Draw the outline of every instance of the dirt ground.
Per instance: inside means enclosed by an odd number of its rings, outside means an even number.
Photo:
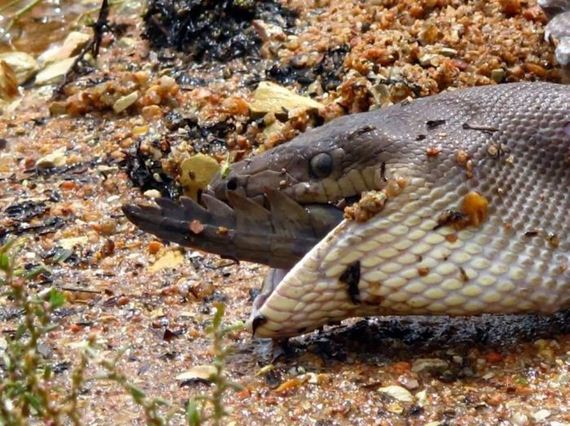
[[[44,263],[52,272],[29,284],[34,291],[54,286],[65,292],[67,303],[57,312],[57,327],[43,344],[43,355],[57,367],[56,386],[67,387],[80,342],[95,335],[105,358],[123,353],[117,366],[148,394],[166,399],[179,411],[171,422],[183,424],[181,412],[187,400],[210,389],[204,381],[177,379],[180,374],[212,361],[211,340],[204,329],[212,322],[215,302],[225,303],[227,324],[246,319],[267,269],[258,265],[234,262],[162,242],[136,229],[121,213],[123,203],[146,202],[157,193],[174,196],[185,189],[179,185],[182,161],[200,151],[220,161],[237,160],[285,141],[306,129],[345,114],[385,106],[409,97],[426,96],[450,88],[524,80],[560,81],[560,71],[554,63],[552,47],[543,41],[546,18],[534,1],[460,1],[448,0],[343,2],[290,0],[281,4],[294,15],[276,7],[271,19],[263,14],[252,27],[259,40],[235,58],[196,57],[196,50],[181,51],[149,46],[138,7],[111,9],[112,31],[104,34],[95,67],[83,67],[57,95],[53,85],[26,84],[20,96],[3,105],[0,126],[0,243],[17,234],[27,238],[23,259],[28,268]],[[570,316],[565,312],[552,317],[488,317],[471,319],[395,318],[357,319],[291,340],[284,356],[273,361],[270,341],[252,338],[246,330],[231,334],[226,343],[235,349],[227,364],[228,376],[244,389],[228,392],[224,402],[229,413],[225,424],[380,425],[570,425]],[[81,398],[86,425],[144,424],[144,414],[117,385],[94,381],[87,383]],[[259,81],[271,81],[323,104],[318,110],[296,109],[281,117],[268,111],[253,113],[250,107]],[[15,48],[37,54],[62,40],[70,29],[64,25],[57,38],[37,44],[25,31],[12,41]],[[10,333],[20,315],[6,299],[0,299],[0,331]],[[129,105],[123,110],[113,109],[121,99]]]

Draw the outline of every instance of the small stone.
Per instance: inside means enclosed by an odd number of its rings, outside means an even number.
[[[529,420],[527,415],[523,413],[517,412],[512,414],[511,419],[512,423],[516,426],[525,426],[529,424]]]
[[[65,165],[67,161],[66,152],[66,148],[62,147],[51,153],[37,160],[35,164],[35,167],[41,170],[49,169],[56,167],[61,167]]]
[[[18,83],[16,75],[14,71],[10,65],[3,61],[0,61],[0,100],[9,101],[14,98],[18,95]]]
[[[136,126],[132,128],[132,132],[133,136],[141,136],[147,133],[148,133],[149,129],[148,125],[145,125],[141,126]]]
[[[404,407],[397,403],[392,403],[387,405],[386,410],[391,413],[396,414],[402,414],[404,410]]]
[[[184,258],[181,252],[176,250],[177,251],[170,251],[166,253],[161,257],[153,264],[148,268],[149,272],[153,273],[163,269],[175,268],[184,262]]]
[[[51,116],[56,116],[60,115],[67,114],[67,103],[64,101],[54,101],[49,104],[49,111]]]
[[[417,373],[426,372],[442,372],[447,369],[449,365],[448,362],[442,359],[434,358],[421,358],[414,361],[412,365],[412,371]]]
[[[91,36],[87,34],[75,31],[71,31],[66,37],[62,45],[49,50],[43,53],[38,59],[41,63],[49,63],[63,60],[79,54],[83,48],[91,40]]]
[[[156,120],[162,117],[163,113],[161,107],[157,105],[150,105],[143,107],[141,113],[144,119],[148,122]]]
[[[427,391],[425,390],[424,390],[417,392],[415,395],[415,397],[419,406],[423,406],[427,405],[428,401]]]
[[[443,55],[427,53],[429,54],[422,55],[419,59],[420,64],[422,67],[433,66],[437,66],[441,63],[442,57],[442,56]]]
[[[214,284],[210,281],[202,280],[191,280],[185,281],[187,282],[183,285],[189,289],[186,295],[191,297],[196,300],[202,300],[206,298],[211,296],[214,292],[215,288]]]
[[[68,72],[72,66],[76,58],[77,57],[71,57],[50,64],[37,74],[35,81],[35,85],[43,85],[54,84],[61,80]]]
[[[443,47],[438,50],[438,52],[439,54],[446,57],[450,57],[451,58],[456,56],[458,52],[454,49],[446,47]]]
[[[204,189],[219,170],[220,166],[214,158],[200,153],[193,156],[183,161],[180,165],[180,182],[186,194],[194,199],[197,198],[198,191]]]
[[[119,113],[127,109],[137,101],[139,97],[139,91],[134,91],[127,95],[121,97],[114,102],[113,107],[114,112],[118,114]]]
[[[389,386],[383,387],[378,389],[379,392],[386,394],[395,399],[401,402],[414,402],[414,396],[406,389],[400,386],[394,385]]]
[[[277,40],[282,41],[286,39],[286,34],[284,33],[282,28],[277,25],[270,23],[258,19],[252,21],[252,25],[263,42],[271,40]]]
[[[506,75],[506,71],[502,68],[496,68],[498,69],[493,69],[491,72],[491,79],[498,83],[502,82],[505,79]]]
[[[551,414],[552,413],[548,410],[546,409],[542,409],[533,413],[532,416],[533,417],[535,421],[540,422],[546,420]]]
[[[287,113],[291,110],[301,108],[305,110],[317,110],[323,108],[322,104],[308,97],[301,96],[277,84],[269,82],[261,82],[254,93],[254,100],[250,105],[250,109],[253,114],[264,115],[269,112],[282,115]]]
[[[146,191],[142,194],[147,198],[151,199],[160,198],[161,196],[161,192],[155,189],[151,189]]]
[[[157,241],[151,241],[148,245],[148,250],[150,254],[156,254],[163,248],[163,244],[161,242]]]
[[[15,51],[13,52],[8,52],[0,53],[0,61],[3,61],[11,67],[16,75],[18,84],[23,84],[29,79],[38,71],[39,67],[36,60],[30,55],[24,52]]]
[[[299,377],[295,377],[282,382],[274,391],[274,392],[280,395],[284,395],[298,388],[303,384],[305,383],[303,379],[307,380],[304,378]]]
[[[413,377],[407,375],[403,375],[398,378],[398,382],[404,387],[409,390],[414,390],[418,388],[419,384],[418,380]]]
[[[72,250],[76,247],[81,247],[85,246],[88,242],[89,241],[87,236],[81,236],[79,237],[75,237],[60,239],[57,243],[59,246],[67,250]]]
[[[209,381],[211,377],[215,375],[217,371],[216,367],[212,365],[199,365],[193,367],[189,370],[177,375],[176,380],[183,382],[194,380],[198,380]]]
[[[508,16],[513,16],[519,14],[521,11],[521,1],[519,0],[500,0],[500,2],[503,12]]]

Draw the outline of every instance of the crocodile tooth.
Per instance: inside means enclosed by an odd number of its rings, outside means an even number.
[[[281,192],[275,191],[269,191],[267,194],[267,199],[269,203],[271,212],[271,219],[275,232],[279,235],[294,237],[303,234],[312,235],[313,231],[311,227],[309,214],[302,206],[286,195]]]
[[[239,232],[255,229],[258,232],[271,232],[271,213],[259,204],[235,192],[228,192],[228,201],[233,208],[236,216],[237,230]]]
[[[217,224],[224,226],[231,227],[235,226],[235,213],[233,209],[228,205],[222,201],[210,195],[206,194],[202,194],[201,199],[205,206],[207,210],[214,218]]]

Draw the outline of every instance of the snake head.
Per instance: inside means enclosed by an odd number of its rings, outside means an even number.
[[[218,199],[227,200],[227,192],[236,192],[249,198],[256,199],[271,190],[279,190],[299,203],[326,203],[357,195],[366,190],[377,189],[382,182],[382,171],[379,167],[390,143],[390,139],[385,133],[370,125],[367,113],[358,116],[342,117],[334,120],[334,125],[321,127],[308,131],[289,143],[281,145],[264,153],[234,164],[226,176],[219,175],[213,179],[209,189]]]

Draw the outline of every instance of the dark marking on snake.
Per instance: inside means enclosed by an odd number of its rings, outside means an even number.
[[[261,326],[267,322],[267,318],[262,315],[259,315],[254,318],[252,322],[252,326],[253,334],[255,334],[255,332],[257,329],[257,328]]]
[[[355,261],[348,266],[339,278],[339,281],[347,285],[347,291],[351,301],[354,304],[360,304],[359,284],[360,278],[360,261]]]
[[[432,130],[446,123],[446,120],[444,119],[440,119],[442,120],[430,120],[426,121],[426,127],[429,129],[427,130]]]
[[[460,266],[459,269],[461,278],[463,282],[465,282],[469,281],[469,278],[464,268]]]
[[[381,178],[383,182],[387,182],[388,179],[386,177],[386,163],[384,160],[381,164]]]
[[[376,126],[367,125],[360,128],[353,131],[353,132],[348,135],[348,139],[352,139],[375,130],[376,130]]]
[[[536,229],[530,229],[524,233],[524,236],[527,237],[531,238],[539,235],[540,230]]]
[[[468,130],[475,130],[484,132],[490,134],[492,134],[498,131],[498,130],[499,129],[488,126],[472,124],[468,123],[464,123],[462,126],[463,129]]]
[[[420,134],[416,136],[416,141],[420,141],[426,139],[427,136],[424,134]]]

